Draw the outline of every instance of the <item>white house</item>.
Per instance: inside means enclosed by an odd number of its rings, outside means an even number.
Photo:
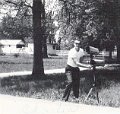
[[[55,44],[53,44],[47,43],[47,51],[48,55],[56,55],[56,48]]]
[[[33,50],[34,46],[33,43],[28,43],[28,44],[26,47],[23,41],[21,40],[11,39],[7,40],[9,39],[3,39],[1,40],[0,41],[0,55],[5,54],[17,54],[22,53],[29,54],[33,54],[34,48]],[[50,55],[55,55],[56,53],[56,49],[54,45],[52,44],[47,43],[47,53]]]
[[[56,55],[56,48],[54,44],[47,43],[47,54],[50,55]],[[31,54],[33,54],[34,48],[33,50],[34,46],[33,43],[28,43],[28,46],[26,47],[25,48],[26,53]]]
[[[25,46],[24,42],[22,40],[18,40],[14,39],[16,40],[12,39],[7,40],[9,39],[3,39],[1,40],[0,41],[0,54],[11,54],[20,53],[21,51]]]

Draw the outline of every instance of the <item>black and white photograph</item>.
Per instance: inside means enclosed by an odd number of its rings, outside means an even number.
[[[106,113],[113,114],[120,114],[120,0],[0,0],[0,114],[89,114],[102,114]]]

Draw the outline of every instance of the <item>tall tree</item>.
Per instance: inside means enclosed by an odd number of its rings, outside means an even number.
[[[42,56],[43,58],[42,51],[42,39],[43,41],[42,27],[41,23],[42,17],[41,18],[42,14],[42,7],[43,3],[42,5],[42,0],[33,0],[33,6],[32,10],[33,14],[33,32],[34,48],[34,55],[33,70],[32,75],[38,78],[39,76],[40,78],[45,76],[44,75],[43,61]]]
[[[6,5],[14,7],[15,10],[17,10],[17,14],[19,14],[21,10],[25,7],[28,7],[32,9],[33,17],[33,32],[34,48],[34,53],[33,68],[32,74],[33,78],[43,78],[44,76],[43,58],[42,47],[43,36],[42,25],[42,15],[43,17],[45,12],[42,11],[44,11],[43,9],[43,5],[42,0],[33,0],[33,6],[30,5],[32,4],[27,4],[29,3],[25,0],[12,0],[14,1],[9,0],[5,0],[5,3],[8,3],[4,5]],[[24,10],[27,11],[29,10]]]
[[[101,2],[102,6],[100,12],[101,10],[101,14],[103,18],[104,16],[104,27],[108,30],[106,31],[111,33],[109,34],[113,33],[110,31],[113,31],[114,33],[115,34],[111,37],[110,41],[111,39],[110,43],[108,38],[108,43],[112,45],[115,43],[115,44],[117,47],[117,61],[120,62],[120,0],[98,0]],[[109,48],[111,52],[111,48],[112,46],[109,47]],[[112,40],[112,44],[111,42]]]

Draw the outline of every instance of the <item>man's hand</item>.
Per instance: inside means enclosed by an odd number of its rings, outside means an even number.
[[[92,68],[92,65],[89,65],[86,67],[91,68]]]

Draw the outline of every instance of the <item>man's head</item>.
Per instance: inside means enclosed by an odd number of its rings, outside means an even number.
[[[78,39],[77,38],[74,42],[74,46],[77,52],[78,50],[79,52],[80,46],[80,40]]]

